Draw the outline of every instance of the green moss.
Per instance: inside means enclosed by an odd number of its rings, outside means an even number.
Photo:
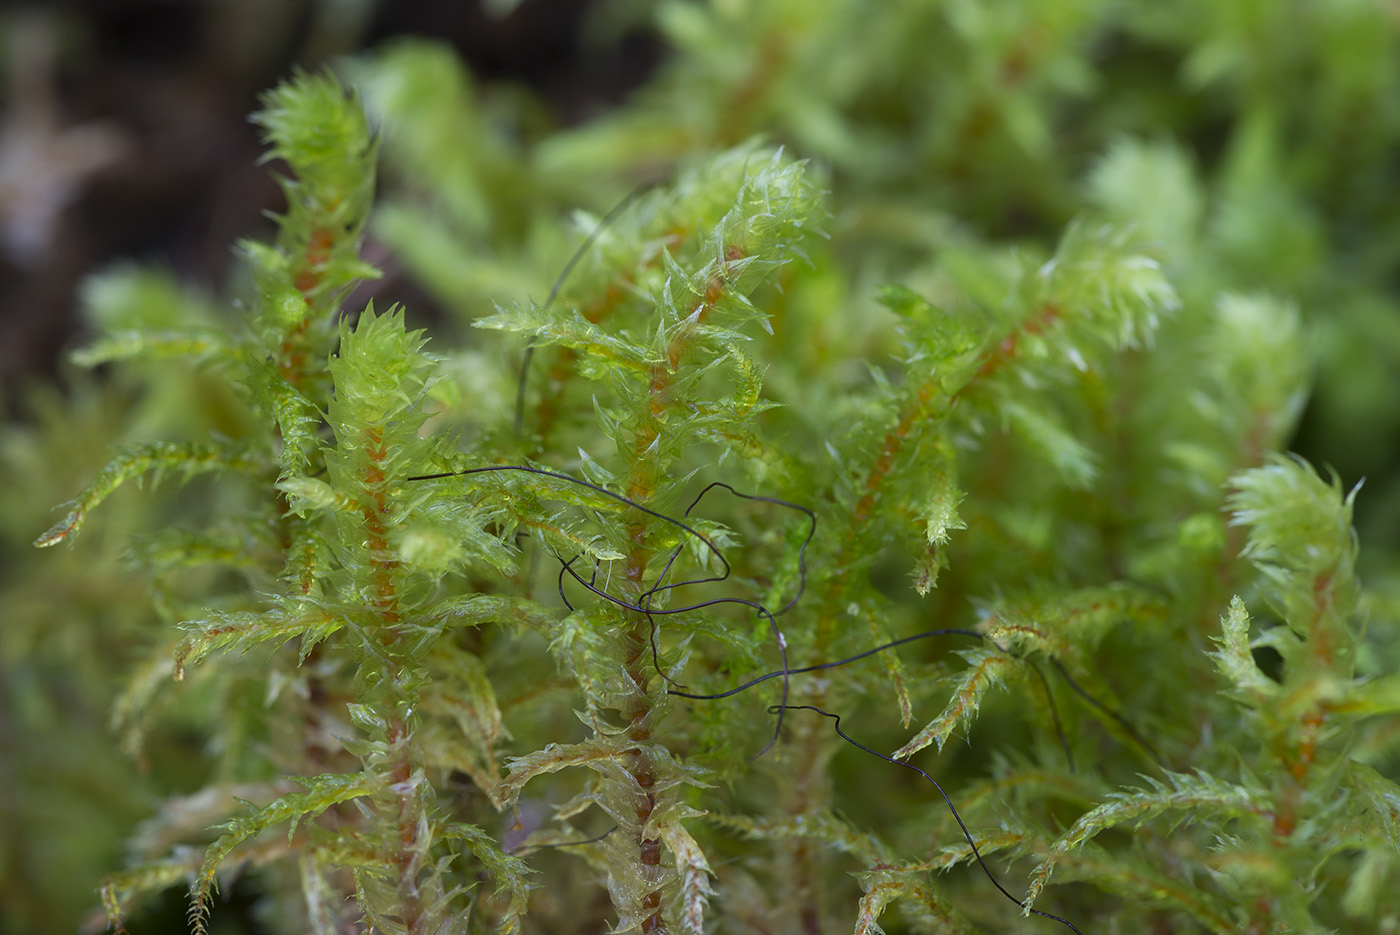
[[[193,929],[219,925],[218,890],[249,870],[270,932],[580,932],[1049,931],[1062,918],[1081,931],[1378,932],[1400,923],[1384,896],[1400,871],[1393,536],[1371,533],[1348,464],[1384,458],[1362,428],[1326,426],[1345,484],[1285,454],[1317,379],[1324,413],[1357,399],[1392,419],[1385,341],[1359,361],[1337,351],[1357,334],[1387,334],[1395,302],[1359,230],[1394,239],[1380,165],[1400,125],[1380,7],[1360,2],[1308,7],[1312,35],[1283,28],[1300,6],[1181,4],[1172,18],[1146,4],[902,3],[873,18],[856,2],[658,5],[677,55],[646,96],[599,122],[538,141],[513,139],[456,62],[439,47],[400,45],[347,66],[358,94],[331,77],[298,75],[268,95],[256,120],[291,173],[274,243],[243,245],[255,291],[235,314],[143,270],[106,273],[87,290],[99,337],[76,358],[142,404],[118,418],[91,389],[3,447],[9,475],[42,478],[45,463],[93,463],[97,446],[121,445],[87,487],[68,475],[28,483],[35,499],[77,496],[36,545],[78,544],[27,558],[6,583],[5,710],[35,751],[6,767],[6,917],[37,931],[46,907],[84,898],[57,884],[25,887],[25,862],[109,871],[101,894],[111,924],[137,923],[159,892],[188,887]],[[370,228],[469,330],[410,328],[415,309],[343,308],[353,287],[378,275],[360,256]],[[581,213],[572,236],[558,212],[624,195],[632,166],[672,169],[605,219]],[[1375,107],[1363,144],[1343,145],[1333,108]],[[108,766],[109,790],[74,783],[79,746]],[[1183,63],[1166,78],[1133,71],[1142,49]],[[91,832],[88,844],[36,817],[68,809]],[[4,511],[31,539],[45,524],[29,502]],[[1332,70],[1362,33],[1374,59]],[[392,180],[376,205],[374,172],[382,150]],[[128,543],[140,576],[121,571],[114,556]],[[96,723],[112,707],[119,736]]]

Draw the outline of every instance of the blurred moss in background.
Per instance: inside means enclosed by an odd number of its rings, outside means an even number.
[[[1266,293],[1299,309],[1316,372],[1292,449],[1366,490],[1356,515],[1365,578],[1393,596],[1400,515],[1400,7],[1392,0],[888,0],[660,0],[375,3],[370,0],[39,4],[0,12],[0,289],[0,389],[7,418],[0,445],[0,932],[70,933],[93,917],[99,879],[122,859],[122,843],[159,799],[204,784],[206,724],[166,722],[134,759],[110,727],[116,696],[170,618],[165,582],[132,575],[129,536],[215,512],[214,486],[116,496],[79,549],[36,555],[29,544],[119,443],[228,430],[231,391],[189,365],[164,366],[140,379],[77,370],[62,358],[93,321],[128,303],[210,310],[245,288],[230,245],[269,229],[261,214],[281,204],[247,117],[260,93],[295,66],[334,68],[355,84],[384,129],[382,190],[366,253],[389,274],[370,288],[376,303],[404,302],[417,323],[433,323],[437,348],[471,343],[467,325],[506,297],[543,294],[576,240],[561,219],[578,207],[601,215],[637,184],[665,176],[680,159],[760,136],[826,168],[833,199],[832,249],[853,282],[850,335],[790,330],[793,355],[818,354],[823,341],[864,348],[872,360],[892,349],[875,289],[891,281],[932,292],[931,255],[950,263],[969,240],[1048,248],[1082,211],[1141,219],[1187,302],[1226,291]],[[103,278],[100,270],[131,261],[172,269],[179,281]],[[241,916],[222,911],[214,923],[236,931]],[[183,925],[183,907],[173,898],[168,924]]]

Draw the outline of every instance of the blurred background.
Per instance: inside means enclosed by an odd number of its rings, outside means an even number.
[[[296,67],[315,70],[341,56],[404,36],[430,37],[452,47],[487,88],[497,84],[529,110],[535,133],[581,123],[615,105],[646,79],[664,53],[664,43],[638,18],[619,31],[599,19],[597,0],[536,0],[532,2],[435,0],[389,3],[372,0],[98,0],[21,5],[0,11],[0,95],[0,286],[9,299],[0,310],[0,392],[15,415],[17,388],[27,380],[55,377],[62,350],[79,334],[78,291],[85,275],[121,259],[162,265],[215,293],[225,285],[235,240],[272,230],[263,213],[280,208],[281,195],[266,168],[257,163],[262,148],[248,115],[258,107],[258,95]]]

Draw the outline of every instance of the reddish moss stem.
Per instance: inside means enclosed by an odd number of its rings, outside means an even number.
[[[1317,747],[1330,710],[1325,701],[1319,701],[1300,717],[1295,744],[1281,755],[1285,770],[1273,824],[1276,842],[1281,844],[1296,831],[1298,815],[1310,771],[1317,758]],[[1334,636],[1326,622],[1332,608],[1332,590],[1334,571],[1329,571],[1315,577],[1313,584],[1313,619],[1309,634],[1309,646],[1315,669],[1328,672],[1334,666],[1336,650]]]
[[[409,935],[427,935],[433,930],[417,886],[422,862],[419,835],[422,813],[414,788],[414,756],[410,745],[411,729],[397,703],[391,711],[385,712],[388,722],[386,740],[390,753],[389,781],[393,796],[392,817],[396,829],[393,840],[396,852],[390,858],[398,873],[399,913]],[[370,560],[375,595],[371,603],[380,640],[387,649],[399,641],[398,625],[402,619],[397,582],[398,562],[393,559],[388,540],[389,516],[393,506],[388,502],[385,465],[389,456],[380,427],[366,428],[361,442],[367,461],[360,474],[361,485],[367,496],[361,505],[366,550]],[[397,672],[388,676],[397,680]]]
[[[634,437],[626,496],[645,505],[654,492],[663,471],[653,453],[658,450],[665,412],[673,402],[671,388],[675,374],[694,345],[694,326],[700,324],[729,288],[724,268],[710,277],[703,295],[673,332],[667,344],[665,358],[650,368],[647,396]],[[629,739],[638,745],[627,770],[643,793],[637,809],[638,829],[637,844],[640,864],[660,880],[661,840],[647,837],[641,831],[656,806],[656,796],[650,791],[658,779],[649,747],[657,714],[649,689],[651,676],[647,669],[653,636],[651,619],[638,613],[626,637],[627,653],[623,666],[633,691],[627,711]],[[639,513],[628,528],[632,544],[625,559],[624,575],[629,598],[636,602],[644,592],[646,572],[654,552],[648,544],[650,524],[647,517]],[[661,905],[662,894],[659,886],[642,898],[642,909],[648,912],[640,928],[645,934],[665,931]],[[725,255],[726,265],[742,258],[743,252],[736,246],[729,246]]]
[[[542,395],[536,410],[537,426],[541,449],[547,448],[547,441],[552,432],[561,409],[561,397],[565,387],[576,368],[578,354],[570,348],[562,348],[548,372],[545,391]],[[639,273],[653,267],[659,262],[660,253],[656,253],[607,284],[601,296],[583,308],[580,312],[589,323],[598,324],[611,316],[627,296]],[[678,226],[668,231],[660,240],[665,250],[674,251],[685,243],[689,232]]]

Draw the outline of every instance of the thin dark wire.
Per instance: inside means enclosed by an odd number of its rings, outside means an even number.
[[[597,568],[586,582],[572,566],[578,555],[562,563],[557,587],[562,601],[571,612],[575,609],[566,594],[563,581],[566,574],[593,594],[617,606],[646,616],[650,625],[650,646],[656,671],[670,684],[679,684],[665,673],[658,656],[656,615],[680,614],[722,604],[737,604],[755,609],[769,624],[780,652],[782,667],[725,692],[702,695],[668,688],[667,695],[696,700],[717,700],[733,695],[773,678],[783,678],[781,701],[773,734],[754,759],[766,754],[777,743],[790,690],[790,676],[846,665],[905,643],[940,635],[962,635],[992,643],[999,651],[1013,656],[1010,650],[980,632],[958,628],[941,628],[905,637],[839,660],[793,669],[788,665],[787,642],[775,619],[796,606],[806,589],[806,552],[816,532],[816,515],[810,508],[783,499],[742,493],[725,482],[713,482],[702,489],[683,513],[687,519],[709,491],[719,487],[742,499],[773,504],[801,512],[809,519],[809,529],[799,549],[799,589],[776,613],[756,601],[732,597],[717,598],[677,608],[658,610],[652,606],[652,598],[659,593],[690,585],[721,582],[729,578],[732,568],[716,544],[692,526],[590,482],[557,472],[525,465],[497,465],[408,477],[409,482],[486,473],[521,472],[544,476],[581,486],[668,523],[699,539],[722,564],[724,572],[720,575],[662,584],[684,546],[676,546],[655,585],[631,603],[595,586]],[[1125,732],[1158,762],[1162,760],[1153,746],[1121,715],[1083,689],[1057,658],[1049,655],[1050,661],[1074,692],[1115,721]],[[1070,773],[1075,771],[1074,758],[1053,696],[1043,672],[1031,663],[1045,690],[1056,734],[1065,753]]]
[[[800,587],[783,607],[771,613],[775,617],[782,616],[796,606],[805,590],[807,549],[816,533],[816,516],[813,510],[800,504],[773,497],[743,493],[725,482],[715,481],[703,488],[682,515],[688,518],[704,497],[713,489],[722,488],[734,496],[753,502],[769,503],[803,513],[809,521],[809,529],[799,549],[798,555]],[[677,546],[658,580],[658,584],[639,598],[649,599],[653,594],[689,585],[722,581],[728,574],[727,567],[725,577],[698,578],[662,586],[661,582],[682,550]]]
[[[1030,913],[1058,922],[1079,935],[1084,935],[1073,923],[1066,919],[1040,910],[1028,907],[1005,888],[987,866],[968,829],[946,791],[929,773],[914,764],[896,759],[864,745],[852,738],[841,729],[841,717],[811,705],[790,706],[794,710],[810,710],[834,721],[834,729],[843,740],[873,756],[918,773],[935,787],[955,819],[977,862],[988,879],[1006,898]]]
[[[575,555],[566,561],[561,560],[560,570],[557,582],[557,587],[560,598],[571,614],[577,610],[568,599],[564,586],[564,580],[566,573],[570,573],[572,563],[578,559],[580,555]],[[596,580],[596,569],[595,567],[593,579]]]
[[[1064,730],[1057,707],[1043,672],[1028,660],[1014,654],[982,633],[962,628],[943,628],[926,631],[895,640],[857,654],[839,660],[788,670],[788,675],[794,675],[843,666],[898,646],[930,637],[948,635],[960,635],[989,642],[1000,651],[1028,663],[1044,685],[1054,728],[1067,759],[1069,772],[1075,772],[1073,753]],[[775,671],[756,678],[727,691],[713,694],[700,694],[677,691],[667,691],[672,695],[694,700],[718,700],[741,692],[753,686],[783,674]],[[1068,674],[1061,669],[1062,675],[1073,683]],[[1076,690],[1083,694],[1076,684]]]
[[[802,674],[832,668],[840,667],[904,644],[931,637],[943,635],[962,635],[985,640],[984,635],[971,630],[951,628],[927,631],[895,640],[857,654],[838,660],[787,670],[790,675]],[[781,671],[774,671],[753,679],[727,691],[713,694],[696,694],[681,692],[670,692],[670,694],[694,700],[717,700],[737,694],[761,683],[780,676]]]
[[[635,187],[605,215],[579,245],[555,280],[542,309],[546,310],[550,308],[570,275],[586,253],[596,242],[598,238],[626,208],[632,204],[640,194],[650,188],[650,183]],[[515,435],[519,436],[523,430],[525,402],[528,388],[528,375],[535,348],[534,343],[528,343],[522,361],[517,389],[513,429]]]
[[[725,581],[733,570],[722,552],[713,541],[688,523],[657,511],[596,484],[561,473],[526,465],[493,465],[481,467],[413,476],[406,481],[432,480],[489,473],[520,472],[561,480],[593,491],[624,505],[670,524],[699,539],[723,566],[723,574],[664,586],[659,584],[641,595],[635,604],[610,594],[594,585],[596,573],[587,581],[571,566],[578,556],[561,562],[560,593],[566,605],[573,609],[563,591],[563,575],[567,574],[593,594],[619,607],[646,615],[654,627],[653,615],[675,615],[721,604],[737,604],[752,608],[766,620],[778,646],[782,667],[776,674],[783,678],[782,705],[786,706],[790,688],[786,639],[773,613],[760,603],[736,597],[716,598],[682,607],[659,610],[651,606],[651,597],[658,592],[690,584]],[[700,494],[720,485],[743,498],[780,505],[806,513],[812,525],[799,551],[800,580],[797,592],[780,613],[794,606],[805,590],[805,553],[815,532],[815,514],[808,508],[779,499],[743,494],[718,481]],[[780,709],[770,741],[752,758],[757,759],[774,747],[781,733],[783,715]],[[691,505],[692,510],[699,501],[698,497]]]
[[[727,483],[717,481],[709,484],[698,493],[683,514],[687,519],[711,490],[722,488],[737,497],[754,502],[768,503],[804,513],[809,521],[809,529],[799,549],[798,556],[800,586],[786,604],[775,612],[769,613],[764,605],[750,604],[766,616],[772,626],[787,670],[786,640],[776,626],[775,618],[788,612],[798,603],[805,588],[806,574],[806,551],[816,532],[816,516],[812,510],[799,504],[777,498],[740,492]],[[657,625],[652,614],[652,598],[658,593],[687,586],[722,581],[729,576],[728,567],[722,577],[696,578],[664,585],[665,580],[684,547],[683,543],[673,550],[653,588],[639,596],[637,604],[644,607],[650,626],[650,643],[654,664],[667,682],[677,688],[685,688],[662,670],[657,642]],[[702,605],[696,605],[686,609],[693,610]]]
[[[468,476],[482,474],[516,472],[533,474],[563,481],[588,489],[624,505],[671,524],[700,540],[728,570],[729,564],[717,546],[705,535],[686,523],[647,507],[623,495],[618,494],[599,485],[566,474],[526,465],[491,465],[479,467],[413,476],[404,479],[410,482]]]
[[[799,551],[799,586],[794,596],[775,613],[760,603],[740,598],[715,598],[679,608],[659,610],[651,606],[655,594],[693,584],[723,582],[733,569],[716,544],[693,526],[590,482],[561,473],[525,465],[495,465],[415,476],[406,480],[417,481],[490,473],[521,472],[552,478],[586,488],[670,524],[701,541],[724,567],[721,575],[663,584],[684,546],[674,549],[655,585],[631,603],[596,587],[597,566],[587,581],[572,567],[579,555],[561,561],[558,589],[562,602],[573,611],[564,588],[565,574],[595,595],[625,609],[644,614],[651,624],[653,661],[662,677],[675,684],[661,669],[657,647],[655,615],[679,614],[730,602],[753,608],[770,623],[784,666],[723,693],[700,694],[668,689],[667,694],[694,700],[716,700],[733,695],[773,678],[783,678],[782,702],[768,709],[778,715],[773,736],[754,758],[762,756],[777,743],[786,710],[810,710],[834,721],[835,732],[844,740],[871,755],[919,773],[935,787],[951,812],[983,873],[1008,900],[1023,906],[991,873],[962,818],[943,787],[923,769],[874,750],[853,739],[840,728],[840,716],[810,705],[787,705],[791,676],[846,665],[905,643],[940,635],[961,635],[988,642],[1007,655],[1015,655],[984,634],[961,628],[936,629],[901,638],[844,659],[793,669],[788,666],[786,640],[775,619],[793,608],[806,590],[806,551],[815,533],[816,516],[809,508],[776,498],[745,494],[720,481],[705,486],[683,514],[687,519],[707,493],[718,486],[743,499],[774,504],[805,513],[810,525]],[[1048,657],[1074,691],[1116,721],[1156,759],[1156,751],[1124,718],[1081,688],[1056,657]],[[1074,762],[1045,673],[1031,663],[1046,693],[1057,733],[1073,772]],[[1078,935],[1083,933],[1067,919],[1025,906],[1027,912],[1059,922]],[[609,835],[616,827],[595,838],[533,847],[561,847],[592,843]]]
[[[940,628],[897,639],[842,659],[786,670],[788,676],[844,666],[901,645],[936,636],[960,635],[989,642],[1000,651],[1027,662],[1041,679],[1050,707],[1052,720],[1060,743],[1066,754],[1070,771],[1075,771],[1072,749],[1064,732],[1057,705],[1043,672],[1026,658],[1018,655],[983,634],[972,630],[957,628]],[[1122,715],[1091,694],[1079,684],[1056,656],[1046,654],[1060,676],[1075,693],[1115,722],[1157,762],[1162,763],[1161,756],[1147,739]],[[717,700],[735,695],[763,682],[783,675],[783,671],[773,671],[750,680],[724,692],[704,694],[670,690],[668,694],[693,700]]]
[[[515,855],[546,849],[580,846],[599,842],[618,830],[619,825],[614,825],[606,831],[593,837],[579,840],[560,842],[531,844],[525,842],[515,849],[505,852]]]
[[[1036,675],[1040,681],[1046,697],[1055,731],[1066,756],[1069,774],[1077,773],[1073,752],[1063,728],[1055,699],[1047,678],[1039,666],[1030,660],[1022,657]]]
[[[1050,655],[1049,659],[1072,689],[1089,703],[1114,721],[1159,764],[1164,761],[1153,745],[1132,726],[1122,715],[1091,695],[1074,680],[1058,658]]]
[[[631,603],[595,586],[596,572],[586,582],[572,567],[573,558],[561,566],[560,586],[562,595],[562,576],[566,573],[591,593],[619,607],[643,614],[649,619],[653,658],[658,671],[667,682],[676,683],[661,669],[658,650],[655,642],[656,624],[653,615],[671,615],[685,613],[722,604],[736,604],[754,609],[767,622],[778,646],[782,667],[771,675],[783,679],[781,696],[784,706],[790,693],[789,670],[786,639],[776,621],[776,615],[761,603],[738,597],[721,597],[694,603],[685,606],[660,610],[650,606],[650,596],[662,588],[655,587],[639,596],[637,603]],[[701,538],[715,553],[724,565],[724,572],[721,576],[693,579],[665,586],[670,589],[694,584],[726,581],[731,572],[729,563],[717,550],[713,543],[685,524],[643,507],[637,506],[646,512],[656,515]],[[771,738],[751,759],[758,759],[775,746],[781,734],[783,715],[780,710]],[[813,520],[813,526],[799,551],[803,556],[814,531],[814,518],[807,508],[771,498],[754,497],[806,511]],[[797,596],[785,609],[792,605],[805,589],[805,576],[800,581]],[[667,694],[677,694],[670,689]],[[572,608],[566,598],[565,603]],[[802,564],[805,573],[805,560]]]
[[[535,350],[535,345],[527,342],[522,360],[518,381],[513,426],[513,434],[519,438],[523,431],[525,402],[528,389],[528,376]]]

